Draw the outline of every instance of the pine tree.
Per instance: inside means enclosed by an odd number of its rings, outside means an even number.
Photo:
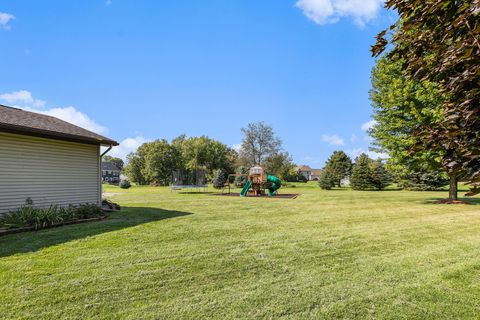
[[[239,188],[243,188],[245,185],[247,181],[247,177],[245,176],[240,176],[240,173],[241,174],[247,174],[248,170],[246,167],[242,166],[238,167],[236,172],[239,176],[236,176],[234,181],[234,185]]]
[[[226,182],[226,176],[224,171],[220,169],[214,172],[214,177],[212,183],[213,181],[213,187],[217,189],[222,189],[224,186]]]
[[[352,161],[345,152],[341,151],[335,151],[328,160],[326,164],[326,168],[329,168],[329,173],[332,177],[336,186],[341,187],[341,180],[345,178],[350,176],[352,168]]]
[[[374,188],[378,190],[382,190],[386,188],[387,186],[391,184],[391,176],[389,172],[388,172],[383,164],[380,160],[378,160],[371,163],[371,182]]]
[[[319,182],[318,182],[321,189],[327,190],[331,190],[335,185],[335,176],[333,172],[333,170],[328,167],[325,167],[322,172],[320,176]]]
[[[368,190],[373,188],[372,179],[372,173],[371,168],[372,160],[366,154],[362,153],[361,155],[356,158],[351,177],[350,181],[352,189],[357,190]]]

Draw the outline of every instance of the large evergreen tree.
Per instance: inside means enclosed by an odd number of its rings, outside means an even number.
[[[354,164],[350,180],[350,184],[353,190],[368,190],[374,188],[372,181],[372,161],[367,154],[363,153],[357,157]]]
[[[334,151],[334,152],[327,161],[324,171],[328,169],[329,175],[331,175],[336,186],[341,187],[341,180],[350,176],[353,164],[351,159],[345,152],[341,151]]]
[[[373,187],[377,190],[382,190],[384,189],[391,184],[391,175],[387,170],[381,161],[382,160],[376,160],[378,161],[373,161],[371,164],[371,178],[370,180]]]

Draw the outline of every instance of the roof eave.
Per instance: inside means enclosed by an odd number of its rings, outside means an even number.
[[[117,146],[120,144],[114,140],[106,139],[102,140],[80,136],[72,134],[68,134],[26,127],[11,125],[0,123],[0,132],[4,132],[38,137],[51,139],[90,144],[105,146]]]

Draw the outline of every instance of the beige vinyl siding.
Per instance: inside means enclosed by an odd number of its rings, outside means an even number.
[[[41,138],[0,132],[0,213],[5,213],[22,205],[29,196],[34,202],[35,206],[42,207],[48,207],[53,204],[63,206],[71,204],[93,203],[99,204],[101,198],[99,146],[72,142]]]

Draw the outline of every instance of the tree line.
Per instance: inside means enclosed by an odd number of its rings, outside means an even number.
[[[163,139],[145,143],[138,148],[136,152],[127,155],[127,165],[124,171],[130,181],[143,185],[151,184],[168,185],[172,182],[172,173],[176,170],[194,171],[201,170],[206,172],[209,181],[213,181],[216,186],[221,186],[229,174],[234,172],[243,173],[250,167],[256,165],[261,165],[270,173],[286,181],[298,181],[305,178],[296,170],[296,166],[288,152],[284,151],[282,147],[282,141],[276,135],[271,126],[260,122],[250,124],[241,130],[243,137],[241,146],[239,150],[235,150],[221,142],[205,136],[195,137],[189,137],[182,135],[170,141]]]
[[[319,185],[322,189],[329,190],[333,188],[342,186],[342,181],[346,181],[354,190],[383,190],[392,183],[392,176],[386,168],[381,160],[373,160],[364,153],[360,154],[353,163],[351,159],[344,151],[335,151],[328,159],[325,166],[322,170],[319,180]]]

